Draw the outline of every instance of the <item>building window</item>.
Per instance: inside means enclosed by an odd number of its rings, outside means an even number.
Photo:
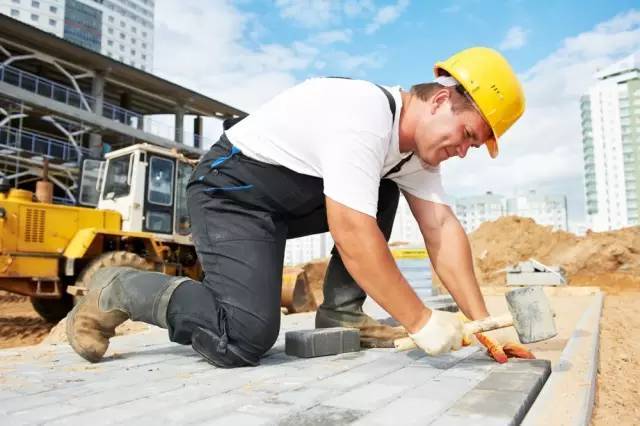
[[[142,48],[146,49],[147,45],[146,43],[142,43]]]
[[[13,0],[11,1],[15,4],[20,4],[20,0]]]
[[[137,33],[137,28],[136,27],[132,27],[132,31],[133,33]]]
[[[125,23],[124,21],[120,21],[120,26],[124,28],[126,24]]]
[[[147,60],[145,59],[147,58],[145,54],[142,54],[141,57],[143,60]]]
[[[113,34],[114,32],[113,28],[108,28],[108,32],[109,34]]]
[[[121,39],[125,39],[125,34],[124,33],[120,33],[120,37]]]
[[[33,21],[37,21],[39,20],[39,16],[35,14],[31,14],[31,20]]]
[[[57,14],[57,7],[55,6],[50,6],[49,8],[50,12],[55,14],[56,12]]]
[[[108,42],[107,42],[109,46],[113,46],[113,40],[108,40]]]
[[[18,17],[19,15],[19,11],[15,9],[11,9],[11,16],[14,17]]]
[[[108,22],[112,23],[113,21],[114,23],[114,17],[112,16],[108,16]]]
[[[36,0],[32,0],[32,7],[37,8],[39,8],[40,4],[40,2]]]
[[[54,19],[49,19],[49,22],[50,26],[55,26],[56,24],[56,20]]]
[[[132,45],[135,45],[136,44],[136,40],[137,39],[133,38],[131,40]]]
[[[143,31],[142,34],[143,37],[146,37],[147,35],[147,33]]]
[[[120,51],[124,51],[124,45],[120,45]]]

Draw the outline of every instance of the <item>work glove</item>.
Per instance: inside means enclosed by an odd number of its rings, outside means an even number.
[[[496,361],[501,364],[507,362],[509,358],[536,359],[535,358],[534,354],[522,344],[515,342],[508,342],[504,344],[500,344],[496,339],[492,338],[485,334],[481,333],[477,333],[473,336],[487,349],[488,354]],[[471,344],[471,336],[464,335],[462,345],[467,346]],[[459,317],[463,323],[471,321],[463,314],[459,312]]]
[[[502,364],[507,362],[508,358],[512,358],[535,359],[534,354],[522,344],[515,342],[508,342],[504,344],[500,344],[497,340],[490,337],[482,333],[476,333],[475,336],[482,345],[487,348],[488,354],[497,362]]]
[[[430,355],[437,355],[448,351],[460,349],[464,337],[463,324],[460,318],[455,314],[443,311],[436,310],[432,310],[431,318],[420,330],[415,333],[409,333],[410,338],[414,341],[416,345]]]

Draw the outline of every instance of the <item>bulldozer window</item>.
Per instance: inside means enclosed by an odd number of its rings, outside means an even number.
[[[154,204],[168,206],[172,205],[173,187],[174,163],[168,159],[152,156],[150,160],[150,165],[148,189],[148,201]]]
[[[180,235],[186,235],[190,234],[190,220],[187,208],[187,202],[186,189],[193,170],[193,167],[187,163],[180,162],[178,165],[178,169],[176,185],[176,215],[175,232]]]
[[[124,156],[110,159],[108,163],[107,173],[104,191],[103,199],[112,199],[122,197],[128,195],[130,191],[130,185],[128,181],[128,178],[131,154]]]

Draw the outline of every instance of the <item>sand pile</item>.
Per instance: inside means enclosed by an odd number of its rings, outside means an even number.
[[[538,225],[532,219],[513,216],[507,216],[492,222],[486,222],[469,236],[474,256],[474,265],[479,282],[484,285],[502,285],[506,282],[504,268],[515,263],[533,258],[545,264],[562,266],[566,271],[569,284],[578,285],[599,285],[613,289],[624,287],[635,287],[640,289],[640,227],[632,227],[610,232],[590,232],[584,237],[561,231],[553,231],[551,227]]]

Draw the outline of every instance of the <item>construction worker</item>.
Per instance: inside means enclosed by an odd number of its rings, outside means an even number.
[[[359,328],[365,346],[389,346],[395,339],[408,335],[429,355],[459,348],[464,335],[460,316],[426,308],[396,266],[387,244],[402,190],[423,235],[433,267],[466,317],[476,320],[489,316],[473,271],[468,238],[445,199],[438,165],[452,157],[465,157],[469,149],[484,147],[494,159],[498,154],[498,139],[524,113],[524,93],[510,65],[497,51],[476,46],[435,64],[435,82],[415,85],[407,92],[397,87],[382,87],[366,81],[337,78],[313,78],[285,91],[229,129],[200,161],[188,186],[188,203],[194,243],[205,274],[202,283],[183,278],[125,268],[105,268],[94,275],[87,295],[68,316],[67,335],[74,350],[92,363],[101,359],[116,326],[129,318],[168,328],[171,341],[190,345],[212,364],[222,367],[257,365],[260,357],[273,345],[279,333],[281,280],[286,239],[330,231],[335,242],[324,285],[324,300],[316,315],[316,327],[342,326]],[[362,312],[362,306],[367,294],[392,315],[403,327],[385,326]]]

